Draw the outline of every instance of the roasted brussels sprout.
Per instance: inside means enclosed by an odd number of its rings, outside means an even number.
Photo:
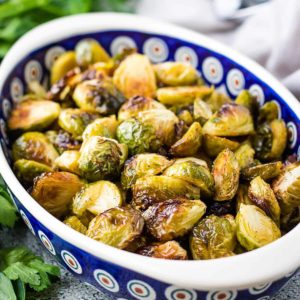
[[[287,167],[275,180],[272,185],[273,190],[278,200],[282,210],[283,214],[285,215],[291,212],[296,207],[300,206],[300,162],[295,162]]]
[[[88,184],[79,191],[75,196],[72,203],[72,213],[80,217],[88,210],[90,212],[95,215],[97,215],[111,208],[123,205],[122,204],[122,196],[120,191],[117,186],[113,183],[109,181],[99,181]]]
[[[175,156],[181,157],[190,156],[196,154],[201,145],[202,139],[202,134],[201,132],[202,128],[199,122],[194,122],[180,140],[179,140],[174,144],[171,146],[170,153]]]
[[[215,215],[211,215],[200,221],[198,225],[194,227],[190,237],[190,248],[192,253],[193,259],[198,260],[212,259],[217,258],[230,256],[234,256],[234,251],[236,244],[236,227],[234,219],[232,215],[227,215],[219,217]]]
[[[265,164],[251,165],[241,170],[241,177],[246,180],[251,180],[258,176],[259,176],[264,180],[266,181],[270,179],[274,178],[280,174],[282,170],[283,166],[282,162],[281,161],[277,161],[275,162],[267,163]]]
[[[110,115],[112,116],[100,118],[95,120],[86,127],[82,135],[83,140],[87,140],[89,137],[96,136],[100,136],[114,139],[116,136],[116,131],[118,126],[118,122],[116,119],[115,115]]]
[[[110,178],[108,179],[114,178],[118,176],[123,162],[126,160],[122,147],[115,140],[97,136],[93,136],[86,140],[83,144],[80,150],[79,167],[80,172],[83,177],[90,181],[95,181]]]
[[[270,122],[276,119],[278,119],[279,113],[277,104],[273,101],[271,101],[266,103],[260,108],[259,112],[258,121],[259,123]]]
[[[37,98],[35,99],[46,99],[47,93],[45,87],[41,85],[42,84],[38,81],[30,81],[28,84],[28,88],[31,94],[30,93],[30,97],[33,96]],[[24,97],[22,100],[24,101]]]
[[[236,150],[239,146],[240,145],[237,141],[233,141],[223,137],[220,137],[208,134],[204,134],[203,137],[203,147],[205,151],[209,156],[213,158],[215,157],[221,152],[227,148],[231,150],[232,151]]]
[[[220,201],[231,200],[234,196],[238,188],[239,180],[239,176],[240,170],[238,162],[235,157],[232,151],[228,149],[225,149],[218,155],[214,162],[212,172],[215,184],[215,191],[214,200]]]
[[[66,150],[68,151],[64,151],[55,161],[55,167],[59,169],[59,170],[66,171],[80,175],[79,167],[78,162],[80,155],[79,151],[75,150]]]
[[[164,176],[148,176],[139,178],[133,186],[132,191],[133,196],[132,199],[132,203],[136,208],[144,210],[153,204],[167,200],[173,198],[181,197],[185,197],[189,199],[200,199],[200,189],[181,179],[172,177]]]
[[[34,199],[50,213],[56,217],[59,218],[67,214],[69,210],[69,206],[75,194],[83,187],[84,183],[77,175],[67,172],[48,172],[50,173],[45,173],[35,179],[31,194]]]
[[[99,114],[95,112],[76,108],[67,108],[69,109],[62,110],[59,116],[58,121],[59,126],[64,130],[70,133],[73,137],[77,139],[81,139],[81,137],[87,125],[94,121],[95,119],[99,118]]]
[[[154,70],[157,78],[159,82],[165,85],[170,86],[181,86],[190,85],[196,82],[198,78],[197,71],[193,68],[191,64],[187,63],[179,62],[166,62],[154,65]]]
[[[155,95],[156,87],[156,83],[155,74],[153,69],[148,58],[144,55],[139,54],[135,53],[128,56],[124,59],[116,70],[113,76],[113,81],[116,87],[128,98],[135,96],[153,97]]]
[[[29,186],[32,185],[34,178],[42,174],[43,173],[52,171],[52,168],[47,165],[44,164],[36,161],[24,159],[19,159],[14,163],[13,168],[15,173],[18,178],[25,186]]]
[[[211,109],[209,105],[205,102],[199,98],[194,101],[193,110],[193,115],[195,120],[199,122],[202,126],[206,123],[205,122],[211,118],[213,114]]]
[[[178,260],[187,260],[188,256],[186,250],[182,248],[178,242],[174,241],[167,241],[169,242],[161,243],[157,243],[139,248],[137,252],[136,253],[146,256],[157,258],[165,259]]]
[[[60,108],[59,104],[51,101],[45,100],[27,100],[19,104],[13,109],[10,117],[8,121],[8,126],[10,130],[32,131],[35,130],[44,130],[55,121],[58,117],[60,112]]]
[[[193,228],[193,227],[201,218],[204,214],[206,210],[206,205],[202,201],[198,200],[190,200],[182,198],[175,199],[171,199],[160,203],[157,203],[149,207],[143,214],[145,221],[146,227],[150,234],[157,239],[161,241],[168,241],[173,239],[184,235]]]
[[[196,99],[204,97],[209,95],[213,92],[213,88],[205,86],[181,86],[179,87],[169,87],[159,88],[156,93],[157,99],[162,103],[166,105],[185,105],[192,104]]]
[[[240,169],[243,169],[249,166],[254,162],[254,158],[255,152],[253,148],[247,143],[243,143],[234,153],[240,167]]]
[[[206,134],[221,136],[241,136],[251,134],[254,132],[254,127],[252,118],[249,110],[245,107],[240,105],[234,104],[224,104],[219,111],[214,114],[203,126],[203,133]]]
[[[245,184],[240,184],[237,191],[236,196],[236,211],[238,212],[240,208],[241,204],[252,205],[253,205],[253,203],[250,199],[248,195],[248,186]]]
[[[180,120],[184,122],[185,124],[189,126],[192,125],[192,124],[194,120],[192,115],[188,109],[184,109],[177,113],[179,120]]]
[[[76,56],[76,60],[79,66],[85,67],[96,62],[105,62],[109,61],[110,58],[108,54],[96,40],[92,39],[88,38],[90,39],[85,39],[81,41],[76,45],[75,52]]]
[[[195,186],[199,187],[202,195],[207,198],[212,196],[214,191],[214,180],[208,168],[203,165],[191,160],[181,161],[180,160],[175,162],[172,166],[168,167],[164,172],[164,175],[184,180]]]
[[[121,181],[123,188],[128,189],[135,183],[138,178],[146,176],[155,175],[163,172],[166,168],[172,164],[167,158],[161,155],[152,153],[146,153],[144,154],[139,154],[132,157],[125,163],[125,166],[121,176]]]
[[[258,176],[258,177],[254,178],[250,183],[248,194],[249,197],[252,202],[263,210],[268,216],[272,218],[277,225],[279,225],[280,221],[280,207],[274,193],[269,184],[266,183],[262,178]]]
[[[65,224],[75,230],[83,234],[85,234],[87,230],[87,227],[84,225],[82,223],[76,216],[71,216],[67,218],[64,221]]]
[[[43,133],[37,132],[27,132],[20,136],[14,143],[12,147],[13,160],[15,161],[21,159],[31,160],[45,164],[49,166],[53,166],[55,160],[59,155],[54,147]]]
[[[132,208],[128,207],[115,207],[104,212],[95,217],[90,223],[86,235],[96,240],[117,248],[121,249],[125,248],[140,235],[143,229],[144,225],[144,220],[140,212]]]
[[[118,112],[118,119],[119,121],[123,121],[137,116],[140,111],[150,110],[155,109],[159,110],[166,109],[166,107],[162,104],[150,98],[148,98],[140,96],[135,96],[126,101],[120,108]]]
[[[257,97],[252,96],[249,91],[245,90],[243,90],[238,96],[235,101],[236,104],[242,105],[248,108],[251,113],[253,117],[256,117],[258,112],[259,106],[258,102],[256,98]]]
[[[236,217],[237,229],[237,237],[239,242],[243,247],[249,251],[254,249],[259,248],[281,237],[281,232],[272,219],[265,214],[265,212],[255,205],[251,205],[241,204],[241,205]]]
[[[120,107],[125,101],[124,97],[116,88],[113,84],[112,79],[108,77],[106,77],[100,80],[98,79],[88,80],[84,81],[78,84],[75,89],[73,94],[73,98],[78,107],[87,110],[96,111],[102,115],[107,115],[116,113]]]
[[[253,139],[253,144],[256,154],[257,158],[263,161],[269,161],[281,158],[281,156],[286,148],[287,140],[287,130],[285,122],[281,120],[276,119],[270,122],[272,123],[265,123],[259,126],[257,130],[256,134]]]
[[[213,113],[214,113],[220,110],[223,105],[229,103],[233,103],[231,99],[226,95],[215,90],[213,90],[211,94],[208,95],[204,98],[205,102],[209,105]]]
[[[58,57],[51,68],[51,84],[53,84],[59,80],[69,71],[76,67],[77,65],[75,52],[73,51],[67,51]]]

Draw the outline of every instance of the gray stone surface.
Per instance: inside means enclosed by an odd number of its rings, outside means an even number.
[[[72,276],[72,274],[62,269],[61,279],[56,282],[47,290],[42,293],[37,294],[32,292],[28,294],[28,299],[31,300],[112,300],[112,299],[91,287],[84,284]],[[14,230],[5,229],[0,232],[1,247],[7,247],[19,245],[25,245],[38,255],[44,258],[48,262],[55,263],[55,262],[45,249],[21,222],[19,222]],[[292,278],[286,286],[282,288],[280,292],[272,300],[300,300],[300,272]]]

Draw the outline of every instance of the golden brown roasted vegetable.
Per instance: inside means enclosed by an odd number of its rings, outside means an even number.
[[[68,151],[64,151],[60,156],[56,158],[55,163],[55,167],[59,169],[59,170],[66,171],[80,175],[80,172],[78,163],[80,156],[80,152],[76,150],[66,150]]]
[[[64,221],[65,224],[75,230],[83,234],[85,234],[87,230],[86,226],[82,224],[82,222],[75,216],[71,216],[67,218]]]
[[[203,126],[207,120],[208,120],[212,117],[213,113],[209,105],[210,104],[208,104],[199,98],[194,101],[193,109],[193,113],[194,119],[200,123]]]
[[[243,169],[249,166],[254,162],[254,158],[255,152],[253,148],[247,143],[243,143],[234,153],[240,167],[240,169]]]

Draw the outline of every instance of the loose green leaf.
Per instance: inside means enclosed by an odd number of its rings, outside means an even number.
[[[17,300],[25,300],[26,298],[26,288],[24,282],[23,282],[19,279],[15,281],[12,281],[13,286],[15,294],[16,294]]]
[[[4,274],[0,272],[0,299],[11,300],[17,300],[17,298],[14,291],[13,286],[10,280]]]

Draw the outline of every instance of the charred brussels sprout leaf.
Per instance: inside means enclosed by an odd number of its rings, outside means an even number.
[[[255,152],[254,150],[248,143],[244,143],[234,152],[236,159],[237,160],[241,170],[249,166],[253,163],[254,159]]]
[[[55,159],[59,156],[53,145],[52,145],[47,137],[43,134],[39,132],[27,132],[20,136],[14,143],[12,148],[12,152],[14,161],[21,159],[31,160],[51,166],[54,164]]]
[[[194,119],[200,123],[203,126],[207,120],[211,118],[213,114],[211,109],[209,105],[207,103],[200,99],[196,99],[194,102],[193,109],[193,113]]]
[[[203,133],[206,134],[221,136],[241,136],[251,134],[254,132],[254,126],[252,117],[249,110],[245,107],[240,105],[234,104],[224,104],[219,111],[214,114],[203,126]]]
[[[94,121],[95,119],[99,118],[99,114],[95,112],[83,110],[83,109],[74,108],[70,108],[62,111],[59,116],[58,123],[61,128],[66,131],[70,133],[74,138],[81,139],[81,137],[87,125]]]
[[[31,194],[34,199],[50,213],[56,217],[59,218],[67,214],[69,210],[69,206],[71,203],[73,196],[83,187],[84,183],[79,177],[74,174],[67,172],[48,172],[50,173],[45,173],[35,179]]]
[[[190,127],[188,130],[181,139],[177,141],[174,145],[171,146],[170,152],[172,155],[180,157],[189,156],[196,154],[201,145],[202,137],[201,131],[202,129],[200,123],[196,122],[194,122]]]
[[[168,241],[173,239],[184,235],[193,228],[193,227],[200,219],[204,214],[206,210],[206,205],[202,201],[198,200],[191,200],[180,198],[174,199],[167,200],[163,202],[155,204],[149,207],[143,214],[145,221],[147,230],[149,231],[152,236],[161,241]]]
[[[205,102],[208,104],[212,111],[214,113],[220,110],[223,105],[229,103],[233,103],[231,99],[226,95],[215,90],[213,90],[213,92],[211,94],[204,98]]]
[[[80,155],[79,151],[75,150],[66,150],[68,151],[64,151],[55,161],[55,167],[63,171],[66,171],[80,175],[79,166],[78,167],[78,162]]]
[[[90,212],[95,215],[97,215],[111,208],[122,205],[122,196],[120,191],[117,186],[113,183],[109,181],[99,181],[88,184],[79,191],[75,196],[72,203],[72,213],[80,217],[88,210]]]
[[[263,246],[268,244],[277,239],[280,238],[281,234],[279,229],[273,220],[265,214],[265,212],[256,206],[252,205],[241,204],[239,211],[236,217],[237,229],[237,237],[240,244],[249,251]]]
[[[277,104],[273,101],[271,101],[266,103],[260,108],[259,112],[258,121],[259,123],[270,122],[276,119],[278,119],[279,114],[279,110]]]
[[[113,81],[116,87],[128,98],[135,96],[153,97],[155,93],[156,89],[156,81],[154,71],[151,65],[149,60],[146,56],[139,54],[131,54],[124,59],[116,70],[113,77]]]
[[[239,146],[240,145],[238,142],[227,139],[227,138],[215,136],[214,135],[204,134],[203,137],[203,146],[205,151],[209,156],[213,158],[215,157],[221,152],[227,148],[231,150],[232,151],[236,150]]]
[[[181,179],[172,177],[164,176],[149,176],[147,177],[143,177],[138,179],[132,188],[132,192],[133,196],[132,202],[135,207],[139,209],[145,209],[151,205],[160,202],[164,201],[168,199],[179,197],[184,197],[190,199],[200,199],[200,189],[196,187]]]
[[[179,62],[165,62],[163,63],[154,65],[154,70],[157,78],[159,82],[165,85],[169,86],[173,86],[190,85],[196,82],[198,78],[198,76],[197,71],[193,68],[191,64],[187,63]]]
[[[201,260],[232,256],[236,245],[236,227],[233,216],[229,215],[219,217],[214,215],[211,215],[202,220],[201,220],[197,226],[195,226],[191,234],[190,241],[190,248],[192,253],[193,259],[197,260]]]
[[[238,96],[235,101],[236,104],[242,105],[248,108],[254,118],[257,115],[259,107],[258,103],[255,97],[252,96],[247,90],[243,90]]]
[[[139,154],[134,156],[128,160],[125,164],[125,166],[121,176],[121,181],[123,188],[128,189],[135,183],[138,178],[146,176],[155,175],[163,172],[166,168],[172,164],[167,158],[161,155],[152,153],[147,153],[143,154]]]
[[[88,80],[78,84],[75,89],[73,94],[73,98],[76,104],[81,108],[87,110],[96,111],[103,115],[107,115],[112,114],[117,112],[119,108],[125,100],[124,96],[119,92],[113,84],[111,79],[108,76],[100,80],[98,79]]]
[[[287,214],[291,212],[296,207],[300,206],[300,162],[295,162],[287,167],[275,180],[272,185],[272,187],[281,207],[283,214]]]
[[[218,155],[214,162],[212,172],[215,184],[215,191],[214,200],[220,201],[231,200],[236,193],[238,187],[239,181],[239,174],[240,170],[239,165],[233,153],[229,149],[225,149]]]
[[[80,150],[79,167],[80,172],[82,176],[90,181],[95,181],[108,178],[113,178],[119,175],[120,169],[123,161],[127,160],[123,155],[122,149],[118,143],[114,140],[101,137],[97,136],[93,136],[86,140],[83,144]]]
[[[287,130],[285,122],[282,120],[275,119],[270,123],[265,123],[259,126],[257,130],[256,134],[253,140],[253,143],[257,158],[264,161],[268,161],[272,160],[279,159],[283,153],[286,147],[287,141]]]
[[[258,177],[254,178],[250,183],[249,190],[248,192],[250,200],[256,205],[262,209],[268,216],[272,218],[277,225],[279,225],[280,221],[280,208],[277,200],[274,193],[269,184],[266,183],[262,178],[258,176]]]
[[[19,130],[24,131],[37,130],[41,130],[45,129],[55,121],[58,117],[60,112],[60,108],[59,104],[51,101],[45,100],[27,100],[19,104],[14,108],[8,121],[8,126],[10,130]]]
[[[161,243],[157,243],[143,247],[138,249],[137,253],[142,255],[145,256],[164,259],[179,260],[187,260],[188,256],[186,250],[182,248],[178,242],[174,241],[167,241],[169,242]]]
[[[67,218],[64,221],[65,224],[75,230],[83,234],[85,234],[87,230],[87,227],[75,216],[71,216]]]
[[[93,219],[90,223],[88,228],[87,235],[88,236],[96,240],[117,248],[122,249],[126,248],[131,242],[138,238],[142,231],[143,230],[144,222],[143,218],[139,211],[129,207],[117,207],[106,211],[100,214]]]

